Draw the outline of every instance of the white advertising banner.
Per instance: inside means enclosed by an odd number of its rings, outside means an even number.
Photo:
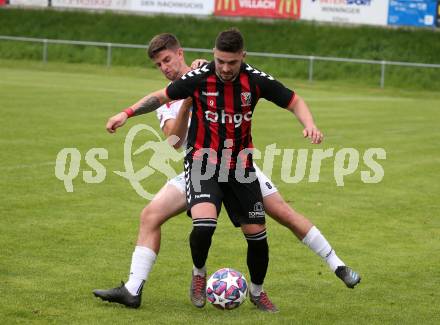
[[[45,7],[49,6],[48,5],[48,0],[9,0],[9,4],[11,5],[24,6]]]
[[[214,10],[214,0],[131,0],[132,4],[131,9],[137,11],[158,13],[171,14],[181,14],[204,15],[209,15],[213,14]]]
[[[52,0],[52,7],[76,8],[95,9],[123,10],[130,10],[130,5],[132,0]]]
[[[371,25],[387,25],[389,0],[301,0],[301,19],[309,20],[324,21],[343,23],[370,24]]]

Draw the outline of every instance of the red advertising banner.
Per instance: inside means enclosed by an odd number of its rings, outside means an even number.
[[[0,0],[0,6],[5,5],[6,4],[6,0]]]
[[[269,18],[294,19],[299,19],[300,16],[301,0],[215,0],[215,9],[214,14],[217,16],[235,16],[246,17]]]

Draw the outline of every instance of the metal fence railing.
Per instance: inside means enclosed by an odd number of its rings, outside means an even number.
[[[380,82],[380,87],[384,89],[386,66],[398,66],[420,68],[440,68],[440,64],[431,64],[393,61],[357,59],[316,56],[312,56],[288,54],[265,53],[259,52],[247,52],[248,56],[275,58],[297,60],[305,60],[309,62],[308,67],[308,77],[309,81],[313,81],[314,65],[315,61],[339,62],[361,64],[381,65]],[[106,66],[110,67],[112,63],[112,48],[146,49],[147,45],[117,43],[95,42],[87,41],[65,40],[48,39],[24,37],[4,36],[0,35],[0,40],[42,43],[42,60],[45,64],[48,59],[48,44],[55,44],[78,45],[103,47],[107,48]],[[186,52],[211,53],[212,49],[190,48],[184,48]]]

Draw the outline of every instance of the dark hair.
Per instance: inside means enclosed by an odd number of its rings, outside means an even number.
[[[235,53],[243,50],[244,46],[244,41],[241,33],[237,28],[233,28],[226,30],[219,33],[216,39],[215,44],[216,49],[221,51]]]
[[[162,33],[164,34],[160,34],[153,37],[148,46],[148,50],[147,52],[150,59],[153,59],[155,55],[164,50],[168,49],[172,50],[176,50],[181,47],[179,42],[177,38],[172,34],[168,33]]]

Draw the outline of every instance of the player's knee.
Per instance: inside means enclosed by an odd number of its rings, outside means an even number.
[[[166,216],[158,209],[150,204],[151,205],[148,205],[143,209],[141,213],[140,218],[141,227],[148,228],[154,228],[160,226],[165,222],[166,218]]]
[[[266,228],[265,224],[242,224],[241,227],[242,231],[245,235],[246,236],[248,234],[254,234],[259,233],[266,230]]]
[[[244,233],[245,239],[247,240],[248,244],[257,243],[267,242],[267,233],[265,228],[262,229],[262,230],[254,232]]]
[[[212,237],[215,231],[217,223],[217,219],[208,218],[204,219],[193,219],[193,229],[190,235],[190,243],[192,247],[196,247],[209,246],[211,242]]]

